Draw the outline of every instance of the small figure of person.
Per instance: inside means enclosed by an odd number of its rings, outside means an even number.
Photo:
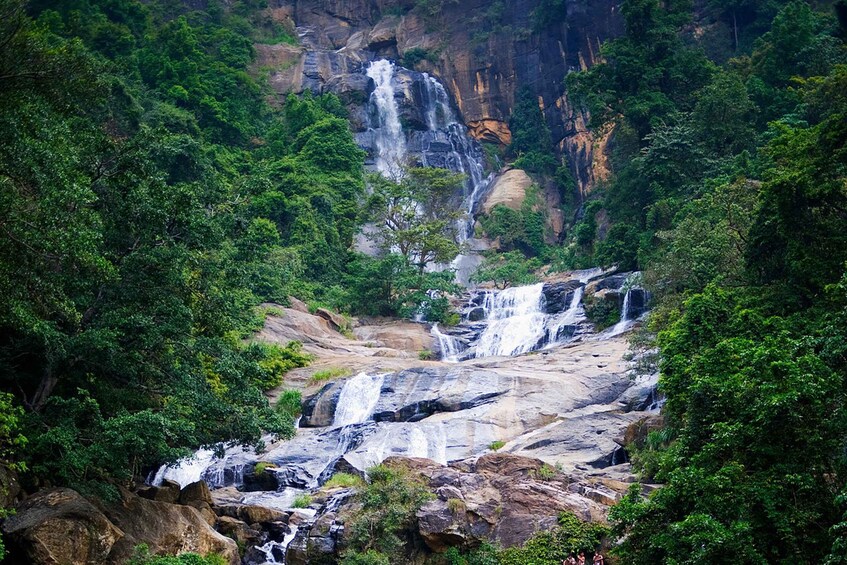
[[[593,563],[595,565],[605,565],[605,561],[604,558],[601,553],[598,552],[594,554]]]
[[[584,552],[580,551],[578,555],[577,561],[577,565],[586,565],[586,558]]]
[[[562,565],[576,565],[577,562],[575,557],[573,553],[571,553],[567,559],[563,560]]]

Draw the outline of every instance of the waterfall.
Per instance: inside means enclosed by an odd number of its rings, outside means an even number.
[[[384,378],[383,374],[371,375],[363,372],[347,380],[344,384],[339,397],[333,421],[333,427],[344,427],[365,422],[370,418],[379,400],[380,393]]]
[[[632,288],[626,290],[622,306],[620,321],[612,328],[608,332],[608,336],[616,336],[627,331],[632,325],[632,320],[630,320],[629,313]],[[627,287],[629,280],[627,280],[621,288],[620,291]]]
[[[399,111],[392,82],[395,72],[395,65],[387,60],[380,60],[372,62],[367,71],[367,76],[374,81],[375,89],[371,96],[371,100],[377,111],[379,123],[378,127],[374,129],[374,140],[377,148],[376,165],[379,172],[388,178],[400,178],[402,174],[402,168],[405,164],[407,151],[405,137],[399,117]]]
[[[543,284],[539,283],[535,285],[511,288],[495,293],[486,293],[483,306],[488,324],[476,343],[474,357],[504,356],[514,356],[536,349],[545,334],[544,322],[546,316],[543,311]]]
[[[160,467],[150,483],[156,486],[160,486],[165,479],[173,481],[177,483],[183,488],[189,484],[196,482],[200,480],[215,458],[214,451],[206,449],[199,450],[191,457],[180,460],[177,464],[172,466],[164,465]]]
[[[457,362],[459,354],[463,348],[460,341],[456,338],[443,334],[436,323],[432,328],[431,333],[437,342],[439,351],[441,356],[441,360],[449,362]]]

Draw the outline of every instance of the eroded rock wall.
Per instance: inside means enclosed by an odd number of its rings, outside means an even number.
[[[594,135],[587,129],[587,116],[568,100],[563,78],[571,71],[587,68],[598,60],[601,42],[623,33],[619,0],[567,0],[560,20],[540,26],[532,17],[541,0],[510,1],[484,0],[445,1],[441,13],[425,17],[417,13],[411,0],[277,0],[271,8],[294,21],[301,38],[301,47],[258,45],[258,66],[272,69],[270,81],[277,93],[335,91],[351,106],[354,129],[367,126],[361,109],[370,87],[363,71],[368,62],[381,57],[408,61],[410,55],[418,54],[415,66],[442,79],[471,134],[479,140],[508,144],[512,138],[507,124],[519,89],[527,86],[537,97],[550,126],[556,146],[569,159],[583,195],[607,174],[604,151],[606,138]]]

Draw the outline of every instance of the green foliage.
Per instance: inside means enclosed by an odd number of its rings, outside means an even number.
[[[538,100],[528,88],[523,88],[516,95],[516,102],[509,121],[509,127],[512,134],[512,141],[508,149],[509,154],[516,158],[515,167],[539,174],[552,174],[558,165],[553,154],[553,146],[551,133],[540,107]]]
[[[480,283],[491,282],[498,288],[503,289],[508,287],[532,284],[539,280],[535,272],[542,267],[541,262],[537,259],[527,259],[518,250],[505,253],[501,253],[489,255],[471,278],[472,282]]]
[[[643,478],[665,485],[646,499],[638,486],[612,510],[619,556],[624,563],[838,562],[843,551],[844,402],[844,362],[845,298],[843,277],[847,255],[844,179],[847,171],[844,42],[833,20],[804,2],[710,2],[707,8],[732,30],[732,49],[753,51],[718,68],[679,33],[691,7],[646,0],[624,2],[627,36],[603,47],[604,63],[569,79],[572,92],[590,106],[596,125],[615,122],[617,129],[612,161],[615,172],[600,202],[611,225],[604,233],[592,211],[574,231],[575,245],[601,262],[641,268],[659,303],[649,326],[657,332],[667,428],[653,433],[630,453]],[[595,311],[588,300],[587,315],[613,322],[612,311]]]
[[[445,553],[445,557],[449,565],[499,565],[499,551],[497,547],[487,542],[483,542],[479,547],[467,553],[462,553],[458,548],[454,547],[449,548]]]
[[[617,300],[609,299],[605,297],[598,297],[592,294],[590,294],[584,297],[584,308],[587,319],[594,325],[596,330],[600,331],[616,324],[621,319],[621,310]]]
[[[521,547],[508,548],[500,552],[499,561],[500,565],[559,565],[572,553],[584,551],[587,557],[587,563],[591,561],[595,549],[599,547],[601,541],[608,533],[608,529],[602,525],[583,522],[572,514],[567,513],[560,514],[557,528],[551,531],[538,532]]]
[[[282,392],[276,403],[276,411],[282,415],[287,419],[292,421],[302,414],[302,396],[300,392],[301,391],[288,389]]]
[[[434,352],[428,349],[421,350],[418,355],[418,358],[423,361],[430,361],[437,360],[436,356]]]
[[[265,462],[259,462],[254,466],[253,473],[258,475],[264,473],[266,469],[277,467],[273,463]]]
[[[337,367],[317,371],[309,378],[309,384],[317,384],[336,379],[350,376],[352,372],[349,368]]]
[[[490,443],[488,447],[488,448],[493,451],[497,451],[503,447],[504,445],[505,447],[505,442],[500,440],[496,440]]]
[[[128,565],[224,565],[226,562],[223,557],[213,554],[204,557],[194,553],[184,553],[177,556],[168,556],[150,555],[148,545],[142,544],[135,547],[133,555],[128,562]]]
[[[438,52],[434,50],[426,49],[419,47],[414,47],[405,51],[402,56],[402,65],[407,68],[413,69],[424,60],[434,64],[438,62]]]
[[[350,263],[347,281],[349,307],[353,313],[368,315],[412,317],[420,312],[428,321],[439,322],[449,321],[450,305],[447,295],[457,292],[452,271],[434,272],[423,272],[401,255],[392,253],[378,258],[359,256]],[[437,292],[440,296],[433,298],[431,291]]]
[[[220,441],[256,442],[266,431],[286,437],[293,433],[290,416],[271,409],[262,391],[279,385],[285,371],[309,361],[295,345],[276,347],[245,341],[261,322],[256,305],[265,300],[284,301],[289,294],[308,291],[327,278],[336,280],[346,268],[348,250],[359,225],[358,200],[363,191],[363,152],[356,147],[337,97],[290,97],[282,113],[268,107],[261,90],[246,72],[253,59],[252,28],[236,6],[191,12],[185,6],[157,1],[31,3],[28,16],[17,2],[2,0],[0,15],[0,204],[4,211],[0,244],[0,384],[26,412],[21,422],[30,443],[25,453],[2,455],[27,464],[35,487],[44,481],[104,493],[107,479],[127,480],[144,470]],[[11,408],[8,424],[19,415]]]
[[[391,565],[391,561],[387,555],[375,550],[369,550],[362,553],[355,551],[348,551],[345,555],[344,559],[341,561],[342,565]]]
[[[499,239],[501,246],[508,251],[518,249],[529,257],[546,255],[547,247],[545,241],[545,217],[544,208],[539,189],[534,186],[527,190],[526,197],[519,210],[514,210],[501,204],[494,205],[489,215],[481,218],[480,223],[485,234],[492,239]],[[505,262],[514,264],[510,258]]]
[[[298,509],[302,509],[307,508],[312,504],[312,496],[307,494],[301,494],[296,496],[292,504],[292,508]]]
[[[462,514],[467,511],[467,507],[464,501],[460,499],[456,498],[451,498],[446,501],[447,508],[455,515],[458,514]]]
[[[292,369],[307,366],[313,360],[314,356],[302,352],[302,343],[298,341],[291,341],[284,348],[274,344],[259,342],[253,342],[248,345],[245,352],[249,359],[255,360],[261,373],[252,378],[252,382],[262,390],[266,391],[277,387],[282,384],[285,373]]]
[[[404,169],[398,173],[399,179],[391,179],[375,174],[369,177],[371,192],[367,205],[370,220],[379,227],[370,236],[380,248],[387,253],[395,249],[422,272],[425,266],[430,262],[449,263],[459,254],[455,226],[460,214],[450,206],[450,200],[461,186],[464,176],[443,169],[416,167]]]
[[[377,551],[387,563],[402,563],[406,559],[403,553],[404,537],[416,527],[415,513],[432,495],[420,479],[402,470],[381,465],[368,470],[368,485],[359,495],[363,509],[349,521],[350,544],[343,563],[359,563],[360,556]]]
[[[364,480],[359,476],[346,473],[335,473],[322,487],[326,489],[345,488],[358,488],[366,486]]]

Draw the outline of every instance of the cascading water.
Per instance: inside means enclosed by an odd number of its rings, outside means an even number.
[[[474,357],[511,356],[522,354],[537,348],[545,332],[545,315],[543,311],[543,284],[511,288],[495,293],[487,293],[482,306],[486,313],[487,326],[480,336],[474,348]]]
[[[184,487],[191,483],[199,481],[212,462],[215,458],[215,452],[207,449],[201,449],[195,453],[192,457],[184,459],[175,465],[171,466],[163,465],[159,469],[151,481],[151,484],[158,486],[166,479],[178,483],[180,487]]]
[[[439,352],[441,356],[441,360],[449,362],[457,362],[459,354],[463,348],[461,342],[456,338],[442,333],[437,323],[433,325],[431,332],[437,343]]]
[[[630,311],[631,299],[633,290],[630,279],[627,279],[624,283],[620,290],[622,291],[626,289],[621,309],[621,316],[619,322],[604,334],[610,337],[619,335],[629,330],[635,322],[630,315]]]
[[[333,421],[333,427],[345,427],[356,424],[360,424],[368,420],[371,416],[375,407],[379,400],[380,392],[384,378],[382,374],[372,375],[365,373],[360,373],[346,381],[340,394]]]
[[[378,127],[373,128],[375,145],[377,149],[376,166],[379,172],[388,178],[400,178],[407,158],[406,142],[399,116],[399,110],[395,97],[393,82],[395,71],[395,65],[387,60],[380,60],[372,62],[367,71],[367,76],[374,81],[375,89],[371,96],[371,101],[376,108],[379,122]]]

